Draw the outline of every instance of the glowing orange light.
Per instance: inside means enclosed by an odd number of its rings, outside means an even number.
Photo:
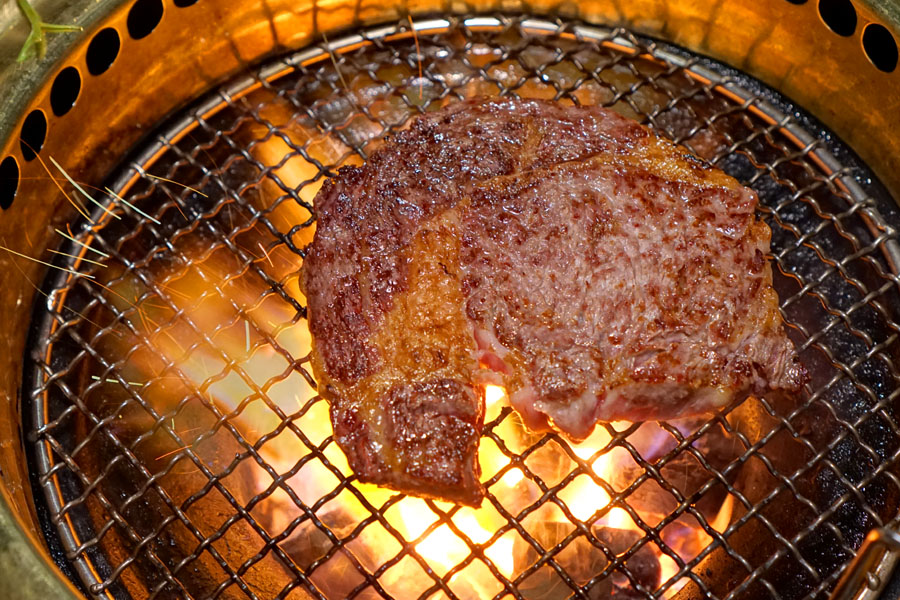
[[[307,357],[312,347],[307,324],[296,321],[293,310],[283,305],[259,303],[262,291],[251,286],[222,284],[236,267],[214,255],[196,263],[177,281],[158,281],[177,310],[146,302],[133,306],[130,301],[148,294],[138,281],[125,278],[111,291],[123,300],[110,299],[134,317],[130,324],[154,333],[149,337],[158,355],[173,364],[212,400],[247,444],[254,445],[260,459],[278,473],[287,473],[313,452],[292,429],[285,428],[280,412],[317,448],[333,435],[326,402],[312,402],[317,392],[266,340],[273,338],[294,357]],[[598,426],[586,440],[562,451],[548,444],[544,455],[535,452],[510,469],[510,449],[526,447],[528,436],[517,419],[506,419],[493,429],[509,445],[506,449],[485,438],[479,456],[485,481],[505,470],[503,477],[488,490],[494,497],[480,509],[455,509],[451,525],[444,522],[425,534],[440,518],[424,500],[409,497],[397,501],[393,491],[357,482],[350,483],[376,509],[393,499],[383,518],[441,576],[468,558],[474,545],[483,545],[484,555],[504,577],[514,578],[519,549],[515,530],[496,536],[509,522],[491,504],[514,506],[525,494],[541,495],[533,479],[547,463],[557,461],[566,469],[584,469],[556,494],[575,518],[598,527],[645,533],[634,520],[648,521],[646,513],[638,511],[634,517],[619,504],[611,507],[612,497],[626,489],[615,480],[624,467],[623,447],[612,444],[612,435],[632,427],[631,423],[615,422],[611,429]],[[309,507],[341,484],[336,474],[317,460],[311,460],[285,483]],[[298,156],[293,156],[274,171],[285,185],[300,189],[300,197],[310,202],[322,181],[314,181],[319,167]],[[265,529],[278,533],[302,516],[300,508],[284,494],[284,501],[256,517]],[[345,519],[360,521],[371,517],[371,511],[346,490],[318,510],[340,511]],[[260,267],[296,274],[300,265],[276,250],[257,242]],[[487,422],[495,419],[510,405],[506,389],[489,383],[483,389]],[[264,164],[276,164],[290,149],[281,138],[271,138],[255,146],[253,151]],[[729,494],[709,525],[718,532],[726,531],[731,519],[735,498]],[[332,467],[345,476],[352,474],[345,457],[333,441],[322,450]],[[273,483],[270,475],[261,469],[248,470],[247,495],[258,493]],[[678,564],[650,542],[659,559],[663,582],[679,573]],[[385,528],[366,544],[389,546],[398,542]],[[697,548],[712,540],[698,525],[687,534]],[[466,581],[478,591],[493,597],[493,582]],[[213,343],[202,342],[187,323],[201,330],[215,332]],[[290,223],[305,221],[307,214],[281,214]],[[284,288],[299,298],[296,276]],[[148,380],[154,376],[151,365],[134,365],[146,371]],[[671,597],[682,584],[670,587],[664,596]],[[437,503],[441,511],[454,510],[451,504]],[[161,460],[191,446],[160,455]],[[195,451],[214,458],[213,449]],[[262,383],[275,382],[260,393]],[[464,570],[449,580],[467,576]],[[390,569],[390,577],[404,578]],[[169,323],[160,332],[157,323]],[[552,519],[564,519],[562,511]]]
[[[489,384],[485,386],[485,402],[488,407],[503,400],[506,396],[506,392],[504,388],[496,385]]]

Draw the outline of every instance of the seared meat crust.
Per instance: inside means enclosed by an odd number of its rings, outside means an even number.
[[[483,497],[476,454],[483,418],[481,392],[488,381],[504,385],[527,425],[536,430],[555,428],[578,440],[588,435],[598,420],[665,419],[704,412],[751,393],[799,390],[807,376],[784,332],[768,265],[769,227],[755,219],[756,194],[638,124],[599,107],[566,107],[552,102],[503,99],[461,102],[420,118],[374,153],[363,167],[344,167],[316,196],[317,230],[301,273],[313,343],[313,367],[323,395],[330,400],[335,436],[358,477],[403,491],[477,505]]]

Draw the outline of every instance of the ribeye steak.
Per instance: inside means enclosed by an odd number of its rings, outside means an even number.
[[[302,281],[314,343],[312,362],[321,394],[330,401],[335,438],[359,479],[422,495],[477,505],[483,496],[476,453],[483,420],[483,388],[488,382],[505,386],[514,407],[532,430],[557,429],[576,441],[587,436],[598,421],[664,419],[703,413],[750,394],[800,390],[807,376],[783,327],[768,261],[770,229],[755,218],[756,195],[731,178],[631,120],[599,107],[568,107],[554,102],[504,99],[459,102],[419,118],[373,153],[362,167],[344,167],[316,196],[317,229],[303,266]]]

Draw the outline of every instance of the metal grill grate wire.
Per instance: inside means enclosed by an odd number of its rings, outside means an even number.
[[[896,524],[900,484],[895,473],[900,437],[893,409],[898,394],[896,234],[883,215],[890,211],[864,167],[810,120],[759,85],[723,67],[621,30],[521,17],[488,16],[417,22],[414,41],[407,19],[274,60],[210,94],[172,119],[111,178],[110,186],[152,219],[106,198],[119,219],[72,223],[76,239],[108,255],[106,270],[83,260],[57,263],[94,277],[52,273],[44,284],[49,297],[36,308],[36,335],[28,365],[34,454],[53,529],[91,594],[101,597],[395,597],[399,588],[391,569],[407,569],[404,592],[413,597],[474,597],[464,582],[476,575],[490,580],[493,597],[593,597],[617,588],[639,597],[821,597],[828,591],[870,527]],[[478,542],[457,524],[462,508],[426,500],[427,525],[411,533],[398,528],[399,495],[378,495],[349,476],[331,437],[309,428],[326,403],[314,394],[286,407],[283,386],[315,386],[306,354],[292,341],[305,326],[296,273],[313,228],[313,191],[342,164],[357,163],[414,115],[463,97],[498,94],[603,104],[643,122],[756,189],[772,232],[776,284],[791,334],[814,378],[802,402],[751,399],[707,419],[674,423],[601,425],[608,441],[586,457],[557,435],[509,437],[517,419],[508,407],[491,414],[481,443],[506,463],[487,478],[487,504],[501,524]],[[466,547],[459,562],[443,568],[420,551],[431,535],[445,528]],[[575,516],[567,492],[586,478],[611,499],[586,519]],[[623,509],[641,534],[623,548],[610,543],[599,527],[614,509]],[[673,546],[670,532],[690,522],[710,543],[689,556]],[[674,567],[657,586],[635,564],[651,546]],[[597,474],[594,466],[614,453],[633,476],[623,484]],[[714,508],[730,495],[736,507],[727,527],[713,528]],[[388,556],[377,561],[366,542],[374,530],[393,544]],[[297,484],[313,475],[333,482],[329,490],[312,498]],[[489,550],[507,538],[516,563],[510,572]],[[521,503],[499,492],[513,472],[521,472]],[[666,497],[664,514],[650,519],[640,505],[649,496]],[[348,521],[328,509],[334,502],[353,503],[361,517]],[[279,444],[303,450],[274,464]],[[255,432],[245,424],[254,414],[272,429]],[[557,531],[539,525],[550,513],[564,525]],[[714,565],[728,565],[735,573],[717,580]],[[62,250],[87,258],[86,251],[71,243]],[[213,365],[197,375],[197,358]],[[647,438],[663,449],[648,454]]]

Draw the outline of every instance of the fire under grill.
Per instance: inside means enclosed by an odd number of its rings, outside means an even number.
[[[215,90],[163,123],[92,196],[99,202],[64,230],[35,311],[23,395],[37,490],[42,490],[45,533],[63,568],[93,596],[107,598],[825,598],[870,528],[897,525],[900,483],[895,474],[900,438],[894,410],[898,394],[898,252],[895,207],[866,167],[805,113],[757,82],[716,63],[621,30],[523,17],[488,16],[398,22],[362,31],[269,62]],[[525,431],[498,388],[487,389],[487,417],[479,453],[488,497],[479,510],[405,496],[356,481],[331,435],[326,402],[317,396],[308,361],[310,342],[297,272],[314,229],[313,196],[326,178],[344,164],[358,164],[414,115],[475,95],[514,95],[609,106],[676,140],[759,192],[761,217],[772,227],[775,282],[790,334],[813,378],[801,398],[750,398],[704,418],[665,422],[604,424],[582,444]]]

